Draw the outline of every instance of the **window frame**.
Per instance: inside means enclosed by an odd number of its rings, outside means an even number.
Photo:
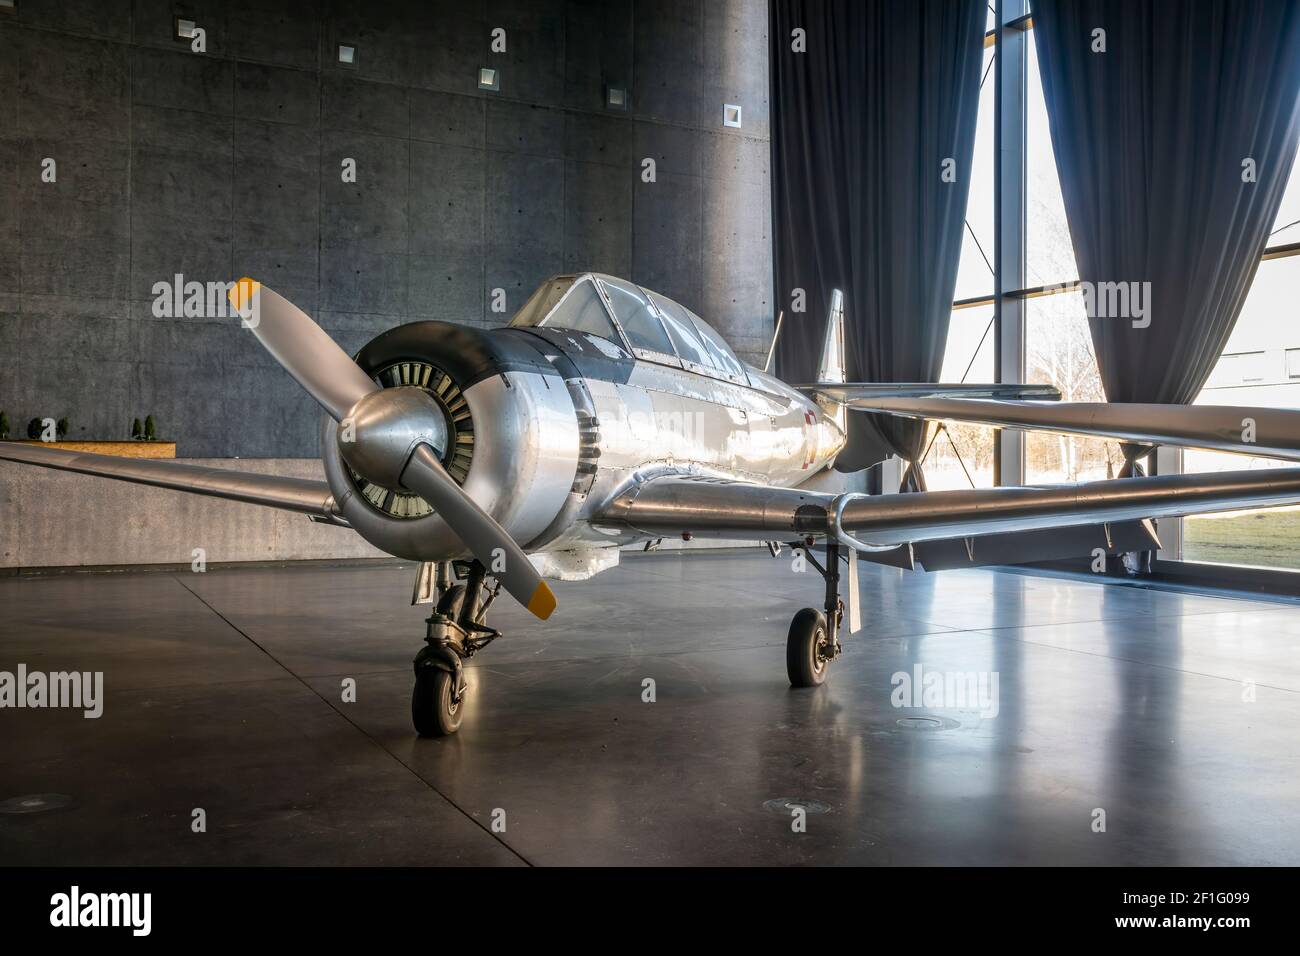
[[[1026,127],[1030,108],[1028,96],[1028,44],[1033,42],[1031,0],[993,0],[992,28],[985,33],[984,46],[994,48],[994,233],[993,294],[954,300],[952,310],[993,306],[993,314],[987,329],[994,338],[994,379],[999,382],[1016,383],[1025,380],[1027,360],[1025,306],[1028,300],[1075,291],[1081,286],[1077,276],[1057,283],[1031,286],[1026,285],[1027,145]],[[1300,572],[1275,569],[1244,570],[1232,565],[1200,565],[1182,559],[1182,518],[1160,520],[1162,538],[1176,542],[1156,562],[1157,571],[1169,575],[1196,577],[1195,567],[1213,567],[1215,580],[1230,572],[1234,580],[1246,577],[1267,583],[1268,590],[1279,590],[1278,581],[1294,580],[1280,589],[1300,591]],[[995,432],[994,485],[1023,484],[1025,462],[1023,433],[1003,429]],[[1171,474],[1183,472],[1180,449],[1161,446],[1156,457],[1155,473]],[[1259,261],[1300,256],[1300,241],[1292,240],[1264,248]],[[1290,176],[1300,176],[1300,158]]]
[[[630,354],[634,354],[623,330],[598,284],[595,275],[583,274],[576,279],[565,293],[535,327],[558,329],[596,336],[597,333],[565,326],[549,326],[548,321],[579,288],[586,284],[593,286],[597,299],[609,320],[617,338],[608,340]]]
[[[632,354],[638,359],[670,367],[683,368],[680,356],[676,354],[674,344],[657,307],[644,288],[634,283],[628,282],[644,296],[654,318],[660,325],[670,345],[675,350],[672,354],[636,346],[618,318],[605,278],[593,275],[593,279],[609,313]]]

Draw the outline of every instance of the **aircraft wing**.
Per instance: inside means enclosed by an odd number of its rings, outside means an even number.
[[[922,542],[956,540],[1067,528],[1095,527],[1111,540],[1109,525],[1146,519],[1300,504],[1300,467],[1208,474],[1191,474],[1121,479],[1066,485],[959,490],[869,496],[853,493],[838,495],[701,476],[667,474],[643,479],[616,498],[594,523],[668,537],[687,533],[697,536],[789,542],[810,535],[831,535],[847,545],[867,552]],[[1077,549],[1058,556],[1078,556]]]
[[[879,399],[908,398],[970,398],[1058,400],[1061,394],[1054,386],[1046,385],[996,383],[960,383],[956,384],[936,383],[818,383],[794,386],[802,391],[816,393],[853,407]],[[870,411],[869,404],[859,406]]]
[[[1112,439],[1139,443],[1181,446],[1300,461],[1300,411],[1246,406],[1198,406],[1131,403],[1072,403],[941,396],[902,397],[882,395],[846,398],[846,404],[857,410],[885,413],[906,417],[954,421]],[[833,393],[833,385],[819,388]]]
[[[341,523],[334,511],[334,501],[328,485],[323,481],[248,473],[165,460],[127,458],[49,448],[42,445],[0,441],[0,459],[266,506],[305,514],[317,521],[336,524]]]

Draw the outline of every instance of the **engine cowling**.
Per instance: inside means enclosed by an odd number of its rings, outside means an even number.
[[[356,363],[384,387],[418,387],[435,401],[446,427],[446,437],[438,451],[443,467],[475,501],[525,547],[548,527],[562,509],[573,485],[579,461],[579,431],[576,411],[563,381],[552,365],[521,337],[436,321],[422,321],[399,326],[372,339],[355,357]],[[397,557],[422,561],[469,557],[469,553],[452,530],[422,499],[402,488],[377,484],[354,471],[341,454],[338,439],[339,424],[324,416],[322,440],[325,475],[343,518],[370,543]]]

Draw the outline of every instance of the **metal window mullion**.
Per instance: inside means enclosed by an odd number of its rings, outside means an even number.
[[[995,79],[995,179],[994,242],[995,380],[1000,383],[1022,383],[1025,378],[1025,305],[1023,299],[1010,294],[1025,287],[1026,104],[1027,42],[1028,0],[996,0]],[[997,485],[1018,485],[1024,482],[1024,433],[1019,431],[1001,430],[995,436],[994,479]]]

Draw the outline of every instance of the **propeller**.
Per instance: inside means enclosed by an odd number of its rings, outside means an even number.
[[[263,346],[336,422],[350,427],[340,430],[339,450],[352,469],[369,480],[389,488],[401,487],[421,496],[460,538],[473,555],[487,568],[505,567],[492,572],[506,592],[541,620],[549,617],[557,605],[553,594],[514,539],[449,476],[439,460],[448,439],[446,419],[431,397],[416,387],[381,388],[305,313],[283,297],[250,278],[242,278],[230,289],[229,298]]]

